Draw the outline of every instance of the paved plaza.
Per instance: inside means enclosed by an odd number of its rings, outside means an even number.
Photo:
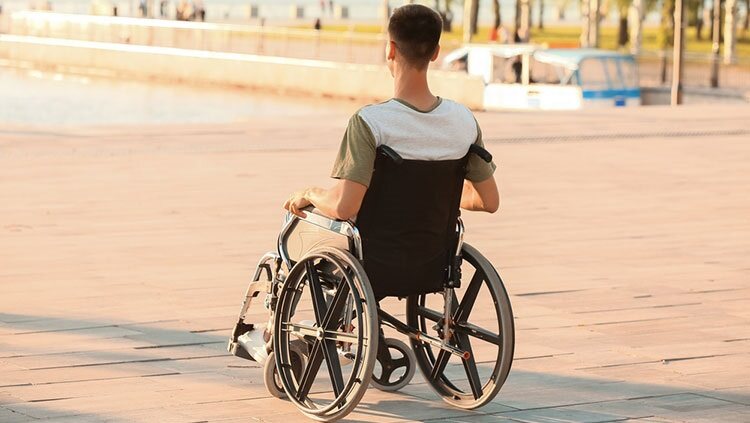
[[[264,118],[225,125],[1,127],[0,132],[0,422],[296,422],[304,419],[290,403],[267,395],[258,365],[227,354],[226,342],[256,260],[273,246],[282,218],[281,204],[291,191],[312,184],[324,185],[354,103],[327,107],[323,101],[319,111],[306,116]],[[692,106],[676,109],[658,107],[561,113],[477,113],[489,149],[497,158],[502,210],[496,215],[464,214],[468,240],[496,264],[510,294],[516,318],[516,351],[512,373],[493,403],[474,412],[451,408],[431,392],[419,374],[401,393],[385,393],[371,389],[348,421],[533,422],[750,422],[750,106]],[[392,300],[386,307],[401,313],[403,305]]]

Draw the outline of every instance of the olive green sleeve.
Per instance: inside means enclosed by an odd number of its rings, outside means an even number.
[[[376,140],[368,124],[356,113],[350,120],[340,146],[339,151],[334,163],[331,177],[338,179],[343,179],[353,181],[364,185],[369,186],[373,171],[376,154]]]
[[[475,154],[471,154],[469,157],[466,170],[466,179],[473,182],[481,182],[487,179],[493,175],[496,169],[496,165],[493,161],[489,162],[485,162],[482,158]],[[477,124],[477,137],[475,144],[484,148],[484,144],[482,138],[482,133],[478,123]]]

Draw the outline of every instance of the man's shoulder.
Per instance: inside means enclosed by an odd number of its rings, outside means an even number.
[[[366,119],[375,117],[379,115],[393,113],[398,111],[397,103],[391,99],[382,102],[369,104],[362,107],[354,114],[354,116]]]
[[[468,117],[474,119],[473,113],[468,107],[463,104],[450,99],[442,99],[444,104],[451,112],[456,113],[460,113],[462,117]]]

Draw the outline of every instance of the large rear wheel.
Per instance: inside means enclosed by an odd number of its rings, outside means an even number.
[[[417,340],[411,340],[418,366],[429,384],[444,401],[459,408],[472,409],[485,405],[496,396],[510,372],[514,348],[514,328],[511,304],[500,277],[489,261],[470,245],[464,243],[462,253],[463,258],[462,273],[464,277],[460,289],[451,290],[452,318],[448,329],[451,333],[450,344],[469,353],[469,358],[461,358]],[[444,318],[445,293],[411,296],[407,302],[407,324],[424,332],[442,339],[445,332]]]
[[[279,294],[275,317],[274,349],[280,382],[291,401],[308,417],[322,421],[335,421],[345,416],[355,408],[368,387],[375,362],[378,343],[378,333],[377,305],[366,275],[360,263],[348,252],[333,248],[322,248],[310,252],[292,268]],[[295,375],[292,346],[299,339],[307,344],[308,357],[301,373]]]

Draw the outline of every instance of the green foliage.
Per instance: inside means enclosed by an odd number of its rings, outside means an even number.
[[[675,0],[662,0],[662,10],[661,23],[659,28],[658,39],[659,48],[663,50],[668,48],[673,45],[674,20]]]

